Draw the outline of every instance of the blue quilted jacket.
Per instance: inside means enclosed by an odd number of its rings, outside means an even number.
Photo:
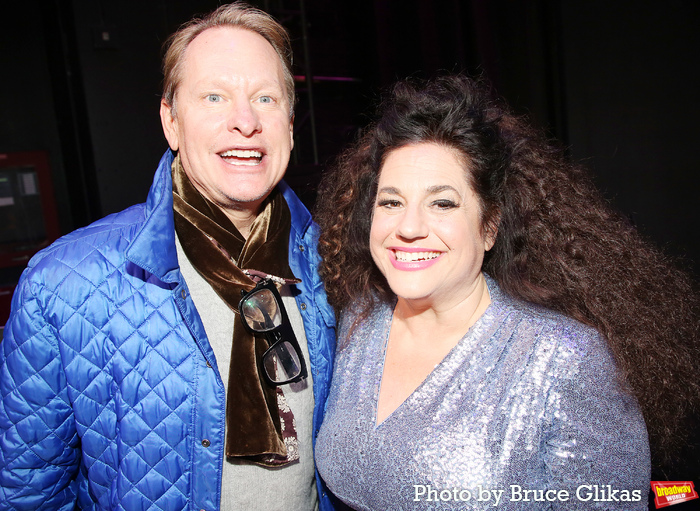
[[[173,224],[171,171],[172,154],[169,150],[160,162],[147,202],[110,216],[64,237],[31,259],[12,300],[12,311],[0,349],[0,510],[76,509],[103,510],[219,510],[225,422],[225,393],[210,343],[178,267]],[[302,280],[297,301],[308,339],[315,405],[313,421],[316,434],[321,424],[331,375],[335,338],[335,320],[316,271],[319,261],[315,243],[317,228],[304,206],[285,183],[279,183],[292,215],[289,261],[293,273]],[[330,509],[329,501],[319,483],[321,509]]]

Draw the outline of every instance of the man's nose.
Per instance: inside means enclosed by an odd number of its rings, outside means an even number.
[[[401,215],[401,216],[397,225],[396,234],[403,239],[408,240],[418,239],[427,237],[429,233],[429,226],[427,220],[425,211],[420,206],[408,206]]]
[[[229,115],[228,126],[229,131],[238,131],[244,136],[249,137],[261,130],[261,125],[259,115],[250,101],[246,98],[242,98],[233,102]]]

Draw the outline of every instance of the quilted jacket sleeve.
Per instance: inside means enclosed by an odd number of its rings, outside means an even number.
[[[76,497],[75,478],[80,460],[79,441],[68,395],[66,381],[54,329],[46,320],[45,308],[40,297],[41,286],[23,278],[13,297],[12,313],[0,345],[0,510],[74,509]]]

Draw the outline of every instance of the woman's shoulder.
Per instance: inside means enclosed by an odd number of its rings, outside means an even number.
[[[573,318],[551,309],[512,297],[496,287],[496,292],[492,292],[492,302],[497,310],[497,315],[504,328],[512,328],[518,335],[532,338],[533,342],[548,343],[558,350],[569,352],[572,359],[584,360],[592,355],[598,355],[607,360],[612,360],[612,356],[606,339],[597,329]]]
[[[375,296],[367,299],[359,300],[339,312],[337,344],[340,350],[350,342],[356,342],[356,339],[370,337],[374,337],[382,334],[377,330],[382,330],[390,323],[393,309],[393,304],[385,302]]]
[[[559,392],[569,392],[580,393],[584,387],[592,391],[592,395],[606,396],[608,400],[622,399],[627,407],[629,397],[621,383],[618,367],[607,339],[594,328],[556,311],[537,305],[508,297],[498,305],[502,308],[496,338],[508,338],[508,351],[524,358],[523,364],[532,369],[532,375],[539,376],[532,381],[537,382],[543,377]]]

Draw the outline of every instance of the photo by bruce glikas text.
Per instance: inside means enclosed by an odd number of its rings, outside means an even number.
[[[642,500],[642,494],[641,490],[616,489],[610,485],[590,485],[586,484],[578,486],[575,491],[560,489],[526,489],[519,485],[511,485],[507,488],[495,489],[484,488],[480,485],[473,489],[454,488],[450,489],[437,489],[429,485],[422,485],[416,484],[412,486],[414,491],[413,502],[490,502],[495,506],[509,502],[638,502]]]

